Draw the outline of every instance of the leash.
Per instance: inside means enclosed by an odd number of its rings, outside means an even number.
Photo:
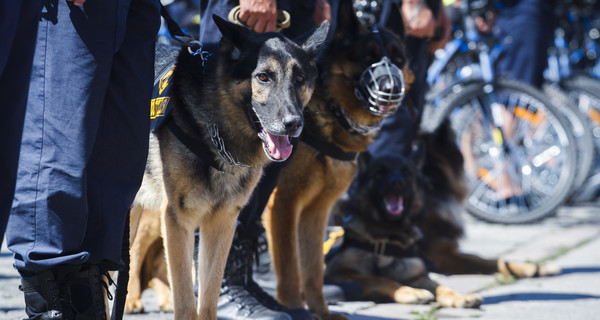
[[[287,11],[283,10],[277,10],[276,25],[276,32],[280,32],[282,29],[289,28],[291,24],[291,20],[290,15]],[[245,27],[249,27],[245,23],[239,20],[239,14],[241,10],[239,5],[231,10],[228,15],[228,19],[229,21]]]
[[[118,278],[117,278],[114,302],[111,314],[111,320],[122,320],[124,312],[125,304],[127,293],[127,287],[129,279],[130,263],[130,244],[129,240],[130,234],[130,210],[127,211],[125,226],[122,241],[122,252],[121,256],[125,266],[123,269],[118,272]]]
[[[194,53],[198,54],[202,52],[202,44],[191,36],[182,31],[182,30],[175,20],[171,17],[167,10],[161,2],[160,7],[160,13],[164,20],[167,26],[169,33],[173,39],[186,47],[190,50],[190,53],[195,55]]]

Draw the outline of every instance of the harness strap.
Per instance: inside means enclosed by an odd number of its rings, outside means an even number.
[[[346,233],[344,239],[343,246],[348,246],[360,249],[380,255],[388,256],[392,256],[396,257],[401,258],[413,257],[418,256],[417,249],[415,245],[410,245],[406,247],[401,246],[389,241],[372,241],[360,239],[354,236],[350,233]]]
[[[323,140],[312,135],[308,134],[303,134],[300,139],[300,140],[319,152],[334,159],[344,161],[355,161],[358,157],[359,153],[355,152],[346,152],[342,150],[334,144]]]
[[[204,141],[195,138],[185,133],[176,123],[170,116],[169,118],[165,120],[165,124],[169,130],[173,133],[178,140],[198,157],[202,159],[208,163],[211,167],[221,172],[225,172],[222,168],[220,164],[216,161],[209,150],[209,148]]]

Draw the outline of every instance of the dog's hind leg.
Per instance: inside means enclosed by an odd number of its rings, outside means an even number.
[[[141,275],[142,267],[149,249],[152,244],[160,238],[160,212],[152,211],[145,211],[138,207],[136,216],[139,217],[136,229],[138,230],[135,237],[131,243],[130,254],[131,254],[130,263],[130,278],[127,287],[128,294],[126,298],[125,309],[125,313],[140,313],[144,312],[144,306],[141,300],[141,296],[143,289]]]
[[[497,263],[497,259],[485,259],[475,255],[463,253],[459,251],[459,247],[457,242],[453,240],[443,239],[434,239],[427,245],[427,249],[423,255],[434,264],[437,272],[452,274],[492,274],[498,271]]]
[[[159,307],[162,312],[173,312],[173,307],[172,294],[167,282],[163,279],[158,278],[154,277],[156,278],[151,279],[149,283],[149,287],[155,291],[157,302]]]
[[[434,264],[436,271],[449,274],[490,274],[499,273],[505,276],[512,276],[516,278],[525,278],[539,276],[549,276],[559,274],[562,270],[555,265],[537,264],[521,262],[507,262],[502,259],[486,259],[475,255],[460,252],[457,241],[445,239],[432,240],[423,255]]]
[[[173,295],[175,319],[196,320],[198,316],[195,306],[195,299],[192,274],[194,237],[195,225],[192,221],[181,220],[186,217],[187,212],[179,212],[168,204],[162,215],[162,231],[167,260],[169,279]],[[211,318],[206,319],[216,319],[216,310]]]
[[[213,212],[206,216],[202,220],[200,228],[200,238],[198,262],[199,292],[198,297],[198,308],[200,319],[215,320],[218,301],[224,270],[227,258],[233,239],[238,211],[234,210],[220,210],[222,211]],[[188,319],[175,316],[176,319]]]

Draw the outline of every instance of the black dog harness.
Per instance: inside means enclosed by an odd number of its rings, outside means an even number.
[[[316,137],[310,133],[306,133],[301,136],[300,140],[308,145],[320,153],[326,156],[342,161],[355,161],[358,157],[359,153],[355,152],[346,152],[341,149],[334,144],[326,141],[320,137]]]
[[[382,241],[369,241],[352,235],[352,233],[346,233],[342,244],[342,248],[347,247],[352,247],[380,255],[387,256],[391,256],[399,258],[417,257],[418,255],[417,247],[415,243],[409,244],[402,246],[391,241],[384,240]]]

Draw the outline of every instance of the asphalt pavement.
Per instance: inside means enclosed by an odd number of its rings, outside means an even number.
[[[375,320],[398,319],[423,320],[447,319],[532,320],[600,320],[600,203],[579,206],[560,208],[555,216],[532,224],[520,225],[502,225],[486,223],[472,218],[465,213],[466,236],[461,243],[461,250],[490,258],[502,257],[508,260],[552,263],[562,268],[562,272],[557,276],[510,281],[494,275],[431,275],[440,283],[462,293],[477,292],[485,299],[479,309],[462,309],[440,308],[434,303],[423,305],[377,304],[370,302],[340,302],[329,306],[332,311],[347,314],[351,320]],[[23,294],[18,290],[19,278],[17,273],[12,267],[12,255],[4,246],[0,251],[0,320],[15,320],[25,318]],[[151,290],[147,290],[142,296],[147,313],[139,315],[126,315],[124,320],[173,320],[173,314],[159,312]]]

